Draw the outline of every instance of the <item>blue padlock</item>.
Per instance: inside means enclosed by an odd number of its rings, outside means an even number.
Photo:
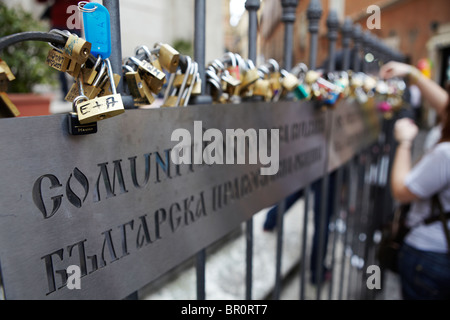
[[[324,104],[328,105],[332,105],[336,104],[336,103],[340,96],[340,93],[338,92],[332,91],[327,93],[327,96],[324,100]]]
[[[110,15],[106,7],[98,3],[90,2],[82,6],[84,28],[86,40],[92,44],[91,53],[96,57],[100,56],[104,59],[110,58],[111,52],[111,38]]]

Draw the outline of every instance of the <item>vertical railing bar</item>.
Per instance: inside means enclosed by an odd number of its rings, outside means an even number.
[[[252,271],[253,259],[253,219],[251,219],[246,222],[246,244],[247,242],[246,249],[246,295],[245,293],[246,300],[252,300]]]
[[[277,214],[277,234],[276,257],[275,280],[274,292],[273,297],[274,300],[279,300],[281,292],[281,280],[282,282],[281,276],[282,258],[283,236],[284,230],[283,226],[285,206],[285,201],[281,201],[278,205]]]
[[[248,35],[249,41],[248,54],[248,58],[253,61],[256,66],[257,60],[256,62],[257,56],[257,28],[258,24],[257,17],[257,12],[260,7],[260,0],[246,0],[245,6],[248,11],[249,17],[249,28]]]
[[[304,300],[305,298],[306,277],[307,259],[307,250],[308,228],[308,218],[310,207],[310,202],[311,186],[307,185],[304,190],[304,212],[303,223],[302,244],[301,248],[300,277],[300,300]]]
[[[195,0],[194,17],[194,60],[198,65],[198,73],[201,80],[201,94],[193,96],[190,100],[189,104],[212,104],[212,97],[207,94],[207,89],[205,72],[206,58],[205,59],[206,53],[206,0]]]
[[[337,232],[336,224],[339,217],[340,210],[341,192],[342,183],[343,177],[343,173],[342,168],[338,168],[336,174],[336,179],[334,201],[333,205],[334,227],[331,254],[331,269],[332,275],[334,274],[335,256],[336,244],[337,238]],[[329,285],[328,299],[330,300],[332,299],[334,278],[333,275]]]
[[[351,18],[347,17],[345,20],[341,30],[342,36],[342,43],[343,55],[342,70],[347,72],[350,68],[350,63],[351,55],[350,44],[352,29],[353,29],[352,22]]]
[[[336,67],[336,43],[338,36],[339,22],[336,10],[330,8],[329,14],[327,18],[328,36],[329,50],[328,57],[328,61],[327,72],[334,72]]]
[[[353,159],[349,161],[346,167],[347,179],[348,186],[347,184],[346,205],[345,230],[343,237],[342,257],[343,257],[342,265],[340,275],[340,282],[339,289],[338,300],[343,300],[344,284],[344,280],[346,272],[347,267],[347,263],[346,252],[349,241],[350,230],[349,228],[351,212],[352,200],[351,193],[354,181],[353,180]]]
[[[206,88],[205,73],[205,53],[206,43],[205,39],[206,25],[206,5],[205,0],[195,0],[194,17],[194,59],[198,65],[198,72],[202,81],[202,93],[204,93]],[[206,262],[206,249],[202,249],[196,256],[197,300],[206,300],[205,276]]]
[[[364,199],[365,207],[363,213],[364,218],[363,221],[363,229],[366,236],[364,244],[362,250],[362,256],[364,263],[364,267],[370,266],[369,259],[369,251],[372,246],[372,236],[373,234],[371,230],[372,226],[372,219],[371,208],[374,208],[371,205],[371,195],[373,190],[371,176],[373,165],[371,148],[369,147],[366,152],[367,158],[366,168],[368,176],[365,186],[366,190],[365,201]],[[361,288],[360,299],[364,299],[366,297],[367,289],[366,283],[365,281],[366,275],[363,268],[362,272],[361,283]]]
[[[194,35],[194,59],[198,64],[198,72],[200,76],[202,83],[202,93],[205,92],[206,85],[205,74],[205,62],[206,34],[206,5],[205,0],[195,0]]]
[[[360,191],[359,193],[360,187],[360,179],[361,173],[360,175],[361,154],[359,154],[356,159],[355,171],[356,173],[355,181],[356,187],[354,201],[352,201],[352,205],[353,213],[351,221],[351,241],[349,242],[351,250],[348,281],[347,286],[347,301],[353,297],[353,277],[354,279],[353,273],[355,269],[354,264],[353,266],[352,260],[356,253],[355,248],[355,244],[357,232],[357,215],[359,207],[359,200],[358,202]]]
[[[355,209],[354,214],[352,221],[352,237],[351,246],[353,256],[358,257],[359,253],[357,249],[358,248],[359,240],[358,236],[360,231],[360,215],[362,203],[362,191],[361,181],[364,185],[364,172],[361,172],[365,158],[363,153],[360,153],[357,158],[357,166],[356,170],[357,174],[357,195],[355,198],[354,207]],[[349,288],[348,292],[347,299],[355,297],[355,288],[357,288],[358,274],[358,265],[354,266],[350,265],[350,273],[348,286]],[[353,281],[356,280],[356,283]]]
[[[317,259],[315,268],[317,283],[317,300],[320,300],[321,295],[323,275],[322,276],[323,268],[323,261],[326,254],[325,248],[327,247],[325,242],[327,229],[329,227],[327,223],[329,212],[332,208],[328,208],[328,197],[331,196],[329,191],[330,181],[330,174],[328,171],[329,153],[330,151],[329,144],[331,140],[331,136],[333,124],[333,114],[331,110],[327,108],[325,111],[326,113],[327,126],[326,133],[326,143],[327,147],[325,151],[325,166],[321,183],[321,193],[320,195],[322,204],[320,208],[320,219],[318,251]],[[335,72],[335,61],[337,33],[339,27],[339,23],[336,10],[331,9],[327,18],[328,35],[329,45],[329,53],[327,71],[330,72]]]
[[[327,219],[329,184],[328,164],[329,160],[329,147],[328,143],[331,139],[332,127],[333,113],[329,109],[325,110],[326,123],[328,124],[326,128],[326,137],[327,145],[324,158],[325,158],[324,175],[321,181],[320,189],[321,195],[320,193],[321,200],[322,198],[320,209],[319,236],[317,255],[315,263],[315,270],[316,274],[317,286],[316,299],[320,300],[322,285],[323,276],[322,278],[323,266],[323,257],[325,254],[323,246],[324,246],[326,229],[328,226],[326,223]]]
[[[360,237],[363,233],[366,235],[365,224],[367,210],[368,206],[367,206],[369,187],[367,181],[370,169],[369,164],[370,164],[367,149],[363,153],[365,161],[362,167],[363,175],[362,173],[363,180],[361,202],[359,213],[358,225],[357,250],[358,258],[361,259],[363,258],[363,254],[362,254],[365,243]],[[362,281],[364,274],[363,269],[358,265],[356,276],[356,284],[355,295],[356,299],[361,299],[362,287]]]
[[[206,255],[206,251],[207,250],[203,249],[196,254],[196,280],[197,296],[197,300],[205,300],[206,298],[205,281],[205,273]]]
[[[119,0],[103,0],[103,4],[108,10],[110,15],[111,27],[111,53],[110,57],[111,65],[113,72],[117,74],[122,75],[122,48],[121,39],[120,16],[120,9]],[[122,79],[117,85],[117,93],[124,93],[124,87]]]
[[[319,22],[322,15],[322,9],[320,0],[310,0],[309,5],[307,11],[307,17],[309,21],[310,44],[309,61],[309,69],[312,70],[316,69],[316,65],[318,49],[318,42]]]
[[[361,27],[358,23],[353,26],[353,33],[352,33],[354,44],[353,48],[354,52],[353,61],[353,71],[356,72],[360,72],[361,70],[361,61],[360,56],[361,46],[361,42],[362,34]]]
[[[298,0],[281,0],[283,9],[282,20],[285,24],[284,45],[284,68],[289,71],[292,69],[292,64],[293,56],[292,58],[293,48],[293,25],[295,21],[296,15],[296,9],[298,4]]]
[[[248,12],[249,21],[248,40],[248,57],[256,66],[257,52],[257,25],[258,27],[257,12],[260,7],[260,0],[247,0],[245,3],[245,7]],[[246,300],[252,300],[252,293],[253,271],[253,217],[246,222]]]
[[[367,30],[363,32],[362,37],[363,51],[364,57],[363,55],[362,72],[363,72],[367,74],[370,72],[370,67],[371,67],[370,63],[366,60],[366,55],[369,53],[371,53],[371,50],[370,45],[371,47],[370,38],[370,31]]]

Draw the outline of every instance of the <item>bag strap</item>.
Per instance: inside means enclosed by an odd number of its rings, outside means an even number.
[[[439,210],[439,214],[436,218],[435,221],[439,220],[441,221],[443,226],[444,232],[447,242],[448,255],[449,253],[450,255],[450,233],[447,224],[447,218],[449,215],[449,213],[444,213],[444,211],[442,205],[438,196],[438,194],[435,194],[432,198],[432,207],[431,209],[432,215],[435,211],[436,206]]]

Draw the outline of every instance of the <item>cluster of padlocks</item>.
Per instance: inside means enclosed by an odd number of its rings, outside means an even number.
[[[228,52],[221,58],[215,59],[205,67],[205,86],[203,87],[198,65],[192,58],[181,54],[167,43],[156,43],[152,49],[144,45],[137,48],[134,56],[124,59],[121,74],[114,74],[109,59],[111,47],[109,16],[102,5],[86,3],[80,9],[83,13],[84,26],[86,39],[66,31],[54,30],[50,32],[65,38],[65,45],[49,43],[51,47],[46,62],[50,66],[61,72],[65,72],[74,78],[75,82],[65,99],[72,102],[73,109],[68,116],[69,133],[73,135],[83,135],[97,132],[97,122],[123,113],[125,108],[121,96],[116,89],[118,83],[123,79],[125,94],[132,96],[135,107],[152,105],[158,96],[163,100],[162,107],[180,107],[187,106],[194,95],[210,95],[214,104],[230,103],[235,104],[247,101],[257,101],[274,102],[285,100],[317,100],[323,106],[335,106],[340,98],[354,97],[361,105],[370,100],[378,100],[376,105],[381,112],[389,112],[401,107],[403,93],[406,87],[404,81],[400,79],[385,80],[360,72],[344,71],[323,73],[319,70],[309,70],[306,64],[300,63],[290,70],[286,70],[280,67],[277,61],[270,59],[258,66],[251,60],[242,58],[239,54]],[[15,78],[3,60],[0,64],[0,84],[1,100],[11,116],[17,116],[17,110],[6,96],[6,84]],[[202,93],[202,87],[207,91]]]
[[[340,98],[354,97],[360,104],[365,104],[371,99],[379,100],[376,105],[381,112],[388,112],[400,108],[403,102],[402,97],[407,84],[401,79],[384,80],[375,76],[366,74],[362,72],[343,71],[324,73],[319,70],[309,70],[307,64],[299,63],[289,71],[280,68],[276,60],[270,59],[257,68],[251,60],[245,60],[238,54],[228,52],[222,59],[216,59],[208,65],[206,73],[207,81],[211,88],[211,94],[215,103],[237,103],[248,100],[258,100],[270,102],[276,102],[282,100],[313,100],[321,102],[323,105],[334,106]]]

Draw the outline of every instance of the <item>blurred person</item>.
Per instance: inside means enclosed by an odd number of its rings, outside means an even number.
[[[407,300],[450,300],[450,241],[446,238],[444,224],[440,220],[427,224],[423,223],[425,219],[437,213],[432,211],[432,197],[437,194],[442,205],[444,212],[450,212],[450,136],[449,93],[436,83],[422,74],[418,69],[410,65],[391,61],[380,69],[380,76],[384,78],[401,77],[408,76],[412,82],[416,84],[421,91],[422,95],[437,112],[441,120],[442,128],[438,140],[430,150],[426,152],[417,164],[412,167],[411,154],[411,148],[414,140],[418,133],[418,128],[411,119],[403,118],[396,121],[394,128],[394,137],[398,144],[393,163],[391,175],[391,189],[394,199],[402,203],[411,203],[406,223],[410,229],[399,252],[399,272],[401,281],[403,298]],[[449,220],[445,220],[448,231],[449,225]]]

